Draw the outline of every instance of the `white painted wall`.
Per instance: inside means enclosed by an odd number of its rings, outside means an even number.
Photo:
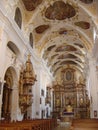
[[[25,63],[27,59],[27,56],[30,52],[31,56],[31,60],[34,67],[35,73],[37,76],[37,80],[33,87],[32,85],[33,93],[33,103],[31,108],[29,108],[28,117],[33,118],[41,118],[41,112],[42,108],[44,110],[46,109],[45,102],[45,96],[46,96],[45,94],[43,98],[42,96],[42,104],[40,104],[41,90],[42,88],[46,93],[46,88],[47,84],[51,81],[50,78],[50,77],[40,58],[37,57],[34,51],[32,51],[32,49],[29,44],[29,40],[28,35],[29,30],[26,30],[25,27],[26,22],[24,16],[23,11],[22,10],[22,15],[24,20],[24,22],[22,25],[22,29],[20,30],[14,20],[15,10],[15,9],[17,6],[21,8],[21,10],[24,8],[20,6],[22,5],[20,4],[19,4],[18,0],[13,0],[13,2],[9,0],[10,1],[7,1],[3,0],[5,1],[0,1],[0,80],[3,84],[5,74],[7,69],[12,66],[15,71],[17,77],[17,81],[15,77],[15,82],[13,88],[12,110],[11,115],[11,120],[22,120],[23,116],[21,113],[18,103],[19,96],[18,95],[18,85],[19,75],[21,68],[21,66]],[[15,56],[11,50],[7,47],[7,43],[10,41],[13,42],[19,50],[19,54],[18,54]],[[1,118],[2,99],[3,88],[2,88],[0,96],[0,116]],[[6,3],[7,2],[9,3]]]

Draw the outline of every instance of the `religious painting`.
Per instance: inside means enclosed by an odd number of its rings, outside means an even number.
[[[36,33],[40,34],[46,31],[49,27],[49,25],[41,25],[35,28]]]
[[[56,99],[55,105],[57,106],[55,107],[59,107],[60,105],[60,99]]]
[[[27,11],[32,11],[36,9],[36,7],[42,3],[42,0],[22,0]]]
[[[97,117],[97,112],[98,111],[94,110],[94,117]]]
[[[41,89],[41,96],[44,96],[44,91],[45,90]]]
[[[59,20],[63,20],[67,18],[71,18],[75,16],[76,15],[76,11],[74,7],[70,4],[66,3],[62,1],[56,1],[46,9],[45,13],[45,17],[51,20],[56,20],[54,19]]]
[[[60,98],[61,100],[60,95],[59,93],[56,93],[55,98],[55,105],[56,107],[60,107],[61,102]]]
[[[39,112],[37,110],[36,115],[39,115]]]
[[[1,95],[2,83],[2,82],[0,82],[0,93]]]
[[[72,76],[71,72],[69,71],[67,71],[66,74],[66,80],[69,80],[67,81],[71,80]]]
[[[65,86],[66,84],[69,85],[67,84],[71,85],[73,83],[74,79],[74,70],[69,68],[62,70],[62,77],[63,83]],[[72,85],[71,88],[73,88]],[[68,86],[66,86],[66,87],[67,87]],[[69,87],[70,89],[70,86]]]
[[[42,103],[42,99],[40,97],[40,105]]]

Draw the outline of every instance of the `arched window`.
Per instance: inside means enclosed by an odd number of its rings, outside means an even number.
[[[18,47],[11,41],[10,40],[7,44],[7,46],[14,54],[18,56],[19,54],[20,56],[20,51]]]
[[[20,29],[21,29],[22,21],[22,17],[20,9],[17,7],[15,13],[15,18],[14,18],[16,22]]]
[[[29,38],[29,42],[32,48],[33,48],[33,37],[32,33],[30,33]]]

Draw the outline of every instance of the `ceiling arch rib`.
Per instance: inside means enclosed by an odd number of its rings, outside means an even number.
[[[53,71],[53,76],[57,76],[58,74],[56,73],[60,73],[62,70],[63,69],[67,67],[67,65],[64,66],[62,65],[58,67],[55,71],[51,70],[52,73]],[[75,69],[77,71],[78,69],[79,73],[80,71],[83,76],[83,68],[82,70],[79,66],[71,65],[70,66],[70,67]]]
[[[50,56],[52,57],[48,58],[48,64],[49,62],[52,66],[53,65],[55,61],[63,60],[67,58],[74,59],[74,60],[77,59],[79,60],[77,61],[80,61],[84,63],[85,58],[82,56],[80,56],[70,52],[66,53],[67,54],[63,53],[59,54],[54,57]],[[76,57],[77,58],[75,58],[75,57]]]
[[[62,28],[69,27],[68,31],[69,33],[65,35],[63,35],[65,34],[61,35],[58,33],[56,32],[59,32],[60,28],[61,29],[58,23],[58,28],[57,25],[53,25],[53,29],[52,26],[50,30],[49,28],[47,31],[41,38],[37,43],[36,46],[40,46],[41,48],[41,52],[44,48],[48,48],[47,47],[49,43],[48,44],[49,40],[50,39],[54,40],[52,39],[56,38],[60,37],[58,38],[62,39],[62,36],[64,40],[64,36],[66,41],[66,37],[70,36],[71,37],[76,37],[76,33],[78,38],[82,43],[83,43],[86,48],[87,50],[88,48],[88,50],[92,48],[92,40],[85,34],[87,33],[82,31],[77,27],[73,26],[70,24],[71,25],[67,24],[63,24],[62,21],[60,24],[64,26]],[[64,41],[63,39],[62,41]]]
[[[74,52],[75,51],[76,52],[77,50],[79,50],[79,52],[80,52],[84,54],[85,53],[85,50],[83,46],[82,49],[78,46],[73,43],[74,44],[62,43],[62,45],[52,45],[47,48],[46,51],[50,51],[49,48],[51,48],[51,51],[60,52],[60,51],[73,51]],[[57,48],[56,47],[57,47]],[[56,49],[55,48],[56,48]]]
[[[84,67],[84,65],[78,61],[77,61],[73,59],[68,58],[64,60],[60,60],[60,62],[59,62],[53,67],[52,68],[54,69],[58,67],[59,66],[69,64],[75,64],[75,65],[80,67],[82,70]]]
[[[52,39],[52,41],[50,40],[50,41],[49,40],[47,44],[49,47],[55,45],[56,47],[59,47],[59,46],[65,46],[66,47],[68,44],[69,46],[73,46],[78,49],[79,51],[82,51],[83,54],[85,54],[85,47],[81,48],[80,46],[83,46],[83,43],[79,39],[74,39],[75,37],[66,37],[66,38],[62,36],[61,37],[57,37]],[[43,52],[47,50],[46,46],[45,49],[43,50]],[[54,50],[55,48],[53,48],[54,51],[56,51]],[[52,50],[50,51],[51,54]],[[51,43],[52,42],[52,43]],[[80,43],[81,43],[81,44]],[[81,45],[82,44],[82,45]]]
[[[83,51],[81,51],[79,47],[76,48],[74,45],[71,45],[71,44],[66,44],[65,45],[63,44],[63,45],[58,45],[58,46],[57,45],[52,45],[52,46],[50,46],[45,51],[43,55],[43,59],[45,57],[45,60],[47,58],[48,55],[48,59],[52,58],[53,59],[56,56],[65,53],[66,54],[68,53],[72,54],[80,58],[80,59],[83,58],[83,57],[85,53]],[[50,47],[51,49],[49,49]],[[45,54],[46,56],[44,56]],[[55,55],[55,56],[52,55]],[[52,56],[53,56],[53,57]]]

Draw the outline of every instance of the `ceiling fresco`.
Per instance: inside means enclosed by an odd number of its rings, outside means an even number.
[[[86,4],[90,4],[94,1],[92,0],[79,0],[82,2]]]
[[[59,74],[62,70],[68,66],[69,66],[79,72],[83,73],[85,72],[85,68],[87,68],[86,64],[87,60],[87,54],[92,50],[94,43],[94,39],[93,34],[94,26],[96,29],[95,18],[97,21],[97,17],[96,12],[93,19],[93,12],[95,12],[96,6],[96,4],[94,0],[22,0],[25,7],[28,13],[30,12],[31,16],[30,21],[29,19],[28,25],[32,25],[33,43],[35,50],[37,50],[37,55],[43,59],[45,64],[49,68],[51,73],[55,76],[59,76]]]
[[[70,54],[65,54],[61,55],[57,58],[60,59],[65,59],[70,58],[74,59],[78,58],[74,55]]]
[[[26,9],[28,10],[26,11],[31,11],[35,10],[38,5],[42,3],[42,0],[22,0],[24,4]]]
[[[61,20],[65,20],[63,19],[74,17],[76,15],[76,11],[75,10],[70,4],[66,3],[66,4],[62,1],[57,1],[52,4],[54,5],[50,5],[46,10],[45,13],[45,17],[49,19],[56,20],[54,19]]]
[[[41,25],[37,27],[36,26],[35,31],[40,34],[41,33],[45,32],[45,29],[46,31],[49,27],[49,25]]]
[[[62,46],[58,47],[55,51],[57,52],[68,51],[77,51],[77,49],[75,47],[68,45],[64,46]]]

